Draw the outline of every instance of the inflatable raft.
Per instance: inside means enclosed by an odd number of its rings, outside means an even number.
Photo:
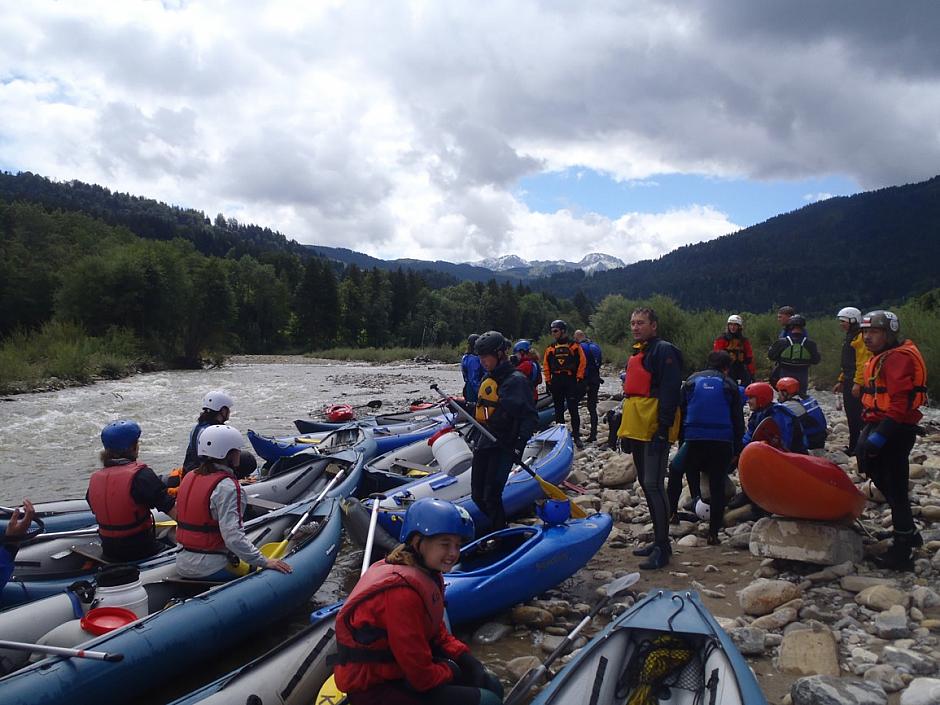
[[[824,458],[785,452],[763,442],[751,442],[744,449],[739,459],[738,470],[742,488],[749,498],[768,512],[791,518],[825,521],[852,521],[860,516],[865,506],[866,499],[839,466]]]

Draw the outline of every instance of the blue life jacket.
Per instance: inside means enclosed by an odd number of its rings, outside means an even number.
[[[476,403],[478,396],[478,389],[486,373],[477,355],[468,353],[463,356],[461,363],[461,369],[464,381],[464,397],[466,401]]]
[[[535,359],[530,359],[529,361],[531,365],[531,371],[529,375],[529,380],[532,385],[537,388],[542,382],[542,372],[540,364]]]
[[[580,343],[587,362],[586,366],[585,375],[585,380],[595,380],[600,378],[600,368],[602,361],[602,350],[598,344],[590,340],[585,340]]]
[[[801,417],[801,421],[806,438],[808,449],[814,449],[823,448],[828,434],[828,426],[826,418],[823,411],[814,397],[810,396],[799,398],[800,403],[806,411],[805,415]]]
[[[761,411],[753,412],[748,419],[747,429],[743,438],[743,444],[747,445],[760,422],[769,417],[774,419],[780,431],[781,441],[786,451],[806,454],[807,443],[801,423],[794,413],[783,404],[775,402]]]
[[[685,410],[683,417],[683,437],[685,441],[700,440],[726,441],[730,443],[734,441],[731,409],[733,394],[728,385],[735,384],[716,371],[705,371],[690,377],[683,387]]]

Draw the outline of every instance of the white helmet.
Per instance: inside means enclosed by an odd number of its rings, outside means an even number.
[[[838,311],[837,318],[841,320],[844,319],[851,324],[857,324],[861,322],[861,317],[862,315],[860,310],[854,307],[844,307]]]
[[[701,520],[705,521],[709,521],[711,515],[710,504],[707,503],[700,499],[696,502],[695,509],[695,513]]]
[[[232,398],[229,394],[222,390],[212,390],[203,397],[202,408],[218,412],[224,407],[228,407],[230,412],[233,410],[234,403]]]
[[[727,320],[727,324],[735,324],[739,325],[743,327],[744,323],[743,318],[739,315],[735,314],[730,316]]]
[[[197,456],[223,460],[231,450],[242,448],[243,440],[241,433],[233,427],[224,425],[213,425],[207,427],[199,434]]]

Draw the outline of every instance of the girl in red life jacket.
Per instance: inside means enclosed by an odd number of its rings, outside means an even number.
[[[253,567],[273,569],[283,573],[291,573],[291,567],[284,561],[265,557],[247,537],[242,526],[242,517],[247,506],[247,498],[241,487],[236,471],[240,463],[240,448],[243,442],[240,432],[231,426],[212,425],[203,430],[198,439],[198,453],[202,464],[184,477],[180,485],[177,501],[177,532],[176,539],[182,550],[177,554],[176,567],[180,577],[214,580],[229,580],[237,576],[229,567],[241,560]]]
[[[472,539],[474,532],[473,522],[465,510],[443,500],[427,497],[416,501],[406,513],[401,534],[402,543],[383,560],[373,564],[361,578],[337,615],[335,628],[338,651],[334,673],[337,686],[346,693],[351,705],[500,705],[503,690],[498,682],[469,651],[469,647],[448,632],[444,622],[443,573],[452,569],[459,559],[461,540]]]

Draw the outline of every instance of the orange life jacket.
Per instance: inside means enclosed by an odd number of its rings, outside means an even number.
[[[551,375],[557,375],[561,374],[565,375],[576,376],[580,365],[580,360],[579,353],[581,349],[580,343],[570,342],[568,343],[556,343],[549,347],[547,357]]]
[[[89,480],[88,501],[98,523],[98,534],[105,538],[122,538],[135,535],[151,529],[154,523],[150,509],[147,505],[136,502],[131,493],[133,481],[139,471],[146,466],[143,462],[134,461],[124,464],[109,466],[96,471]]]
[[[176,540],[178,544],[187,550],[199,553],[213,553],[228,554],[217,520],[211,516],[210,501],[212,493],[218,484],[227,479],[232,479],[237,489],[237,506],[241,508],[241,486],[233,473],[218,470],[208,474],[202,474],[194,471],[186,474],[179,488],[177,500],[177,523]]]
[[[913,388],[910,392],[908,410],[914,410],[927,403],[926,366],[923,356],[915,344],[908,339],[899,345],[884,351],[874,356],[867,361],[864,375],[865,383],[862,387],[862,393],[861,400],[863,408],[867,411],[885,413],[890,405],[890,393],[882,374],[882,368],[888,355],[899,353],[909,356],[914,364],[914,373]]]

